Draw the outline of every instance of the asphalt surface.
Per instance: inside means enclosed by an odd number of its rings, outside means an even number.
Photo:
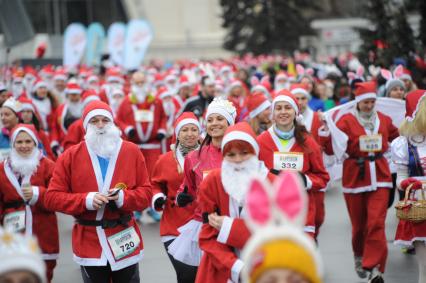
[[[351,247],[351,227],[341,191],[337,187],[328,191],[326,197],[326,218],[319,237],[319,244],[325,267],[325,282],[333,283],[352,282],[368,282],[358,278],[354,270],[354,265]],[[141,229],[145,248],[144,259],[139,263],[141,282],[165,283],[176,282],[175,273],[162,245],[159,235],[159,224],[152,221],[149,216],[143,215]],[[385,276],[385,283],[417,283],[418,271],[415,256],[403,254],[398,247],[392,244],[397,224],[394,208],[390,208],[388,212],[386,227],[389,251]],[[82,282],[79,266],[72,261],[71,238],[71,231],[73,223],[73,218],[66,215],[58,214],[59,221],[61,249],[59,261],[54,273],[53,283]]]

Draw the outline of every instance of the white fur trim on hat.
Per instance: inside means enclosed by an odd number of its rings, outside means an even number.
[[[22,103],[21,106],[20,111],[28,110],[32,110],[30,111],[35,112],[35,110],[34,106],[30,103]]]
[[[38,89],[39,88],[43,87],[46,88],[48,87],[46,82],[42,81],[40,81],[35,84],[33,89],[34,91]]]
[[[355,100],[357,103],[363,100],[368,99],[374,98],[375,99],[377,98],[377,94],[373,92],[369,92],[371,93],[365,93],[358,96],[355,96]]]
[[[234,140],[240,140],[248,142],[254,149],[257,156],[259,153],[259,146],[255,139],[249,134],[245,133],[247,132],[239,131],[232,131],[227,134],[224,137],[222,141],[221,148],[223,152],[223,150],[226,144]]]
[[[29,129],[25,127],[18,127],[18,128],[14,130],[11,139],[11,145],[13,148],[13,144],[14,144],[18,134],[23,131],[27,133],[34,141],[36,145],[36,147],[38,146],[39,142],[34,132]]]
[[[182,120],[176,125],[175,130],[175,134],[177,137],[182,127],[189,124],[194,124],[201,132],[200,124],[198,123],[200,122],[195,119],[189,118],[187,118]]]
[[[275,105],[278,102],[286,102],[290,104],[295,111],[297,116],[299,114],[299,110],[298,106],[294,100],[290,96],[282,95],[277,95],[279,96],[275,97],[272,103],[272,111],[274,111]]]
[[[94,95],[90,95],[86,97],[83,102],[83,108],[91,102],[94,101],[98,101],[102,100],[98,97],[100,96]]]
[[[87,129],[87,124],[89,123],[90,119],[98,115],[104,116],[111,120],[112,123],[113,121],[113,117],[111,112],[105,109],[98,109],[100,108],[90,111],[85,117],[83,123],[84,129]]]
[[[311,96],[307,90],[302,88],[296,88],[292,90],[291,89],[291,93],[294,95],[298,94],[296,93],[300,93],[302,94],[309,99],[311,98]]]
[[[10,97],[3,103],[2,107],[6,107],[10,109],[16,113],[20,112],[21,108],[21,103],[12,97]]]
[[[265,100],[264,102],[259,105],[259,106],[249,113],[249,118],[252,119],[271,106],[271,102],[269,100]]]

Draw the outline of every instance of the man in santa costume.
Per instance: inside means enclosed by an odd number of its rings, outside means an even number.
[[[271,108],[271,103],[262,92],[256,91],[247,97],[246,102],[248,117],[247,121],[249,123],[256,135],[260,134],[271,126],[271,118],[270,120],[271,113],[270,106]]]
[[[180,77],[178,91],[175,97],[175,98],[177,101],[179,106],[179,110],[183,107],[185,102],[191,95],[191,85],[187,76],[183,75]]]
[[[300,109],[300,113],[303,118],[303,123],[308,132],[310,132],[315,140],[320,146],[319,129],[323,124],[319,113],[313,111],[308,105],[308,101],[312,98],[308,90],[308,86],[304,84],[292,84],[290,88],[290,92],[294,95],[298,102]],[[315,239],[317,239],[319,232],[319,230],[322,225],[324,221],[325,215],[325,207],[324,202],[326,187],[319,190],[308,196],[314,199],[316,204],[315,229]]]
[[[214,79],[208,76],[203,76],[201,79],[201,88],[197,95],[187,99],[183,108],[182,112],[192,112],[199,118],[200,124],[204,124],[202,122],[204,114],[208,106],[213,100],[215,96],[215,83]]]
[[[141,150],[145,158],[149,177],[158,158],[162,153],[161,143],[166,135],[166,116],[161,101],[148,92],[144,74],[140,72],[136,72],[132,78],[132,84],[131,91],[128,96],[124,99],[119,108],[116,117],[121,128],[128,140],[136,144]]]
[[[51,90],[60,103],[63,103],[65,100],[66,94],[65,92],[68,75],[66,73],[65,69],[61,68],[57,70],[56,71],[53,77],[53,86]]]
[[[348,157],[343,164],[342,188],[352,227],[352,246],[354,254],[356,272],[360,278],[369,277],[371,283],[383,282],[383,273],[385,269],[387,254],[387,245],[385,231],[385,222],[390,189],[393,185],[389,166],[384,154],[388,149],[390,141],[398,137],[398,129],[393,125],[390,117],[374,109],[377,97],[375,81],[356,83],[355,96],[356,108],[353,112],[345,114],[337,121],[337,127],[342,134],[338,136],[333,134],[332,148],[339,159],[344,152]]]
[[[53,121],[50,126],[51,130],[51,148],[55,154],[59,155],[62,150],[62,143],[64,138],[68,132],[68,128],[76,121],[81,117],[83,110],[83,105],[81,99],[82,93],[82,89],[75,83],[68,83],[65,91],[66,93],[66,101],[57,108],[55,112]]]
[[[46,276],[50,282],[53,276],[53,271],[55,267],[59,252],[59,235],[56,214],[47,210],[44,204],[44,199],[48,185],[54,169],[54,162],[43,156],[42,152],[38,149],[39,141],[34,125],[18,124],[13,130],[11,136],[11,154],[0,166],[0,222],[6,229],[14,231],[36,236],[40,245],[42,252],[42,256],[46,265]]]
[[[76,218],[72,239],[74,259],[81,267],[83,278],[93,283],[102,282],[130,282],[132,278],[138,277],[138,264],[143,254],[143,247],[142,238],[138,227],[132,215],[132,211],[144,209],[150,205],[152,194],[144,158],[137,146],[120,138],[120,130],[114,125],[111,108],[106,104],[100,101],[93,101],[85,109],[83,116],[83,125],[86,131],[85,141],[69,149],[59,157],[45,199],[45,204],[48,209],[72,215]]]
[[[240,282],[240,273],[244,265],[239,256],[241,250],[250,236],[250,233],[244,221],[246,215],[245,208],[245,197],[248,190],[251,178],[255,176],[272,180],[275,176],[270,174],[263,162],[258,160],[259,148],[255,134],[246,122],[242,122],[228,128],[221,144],[223,159],[221,168],[212,170],[201,184],[199,194],[199,205],[204,216],[208,216],[202,227],[199,238],[199,244],[203,254],[197,274],[196,282]]]

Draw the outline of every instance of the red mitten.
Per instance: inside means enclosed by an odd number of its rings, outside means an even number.
[[[409,185],[412,184],[411,190],[417,190],[422,188],[422,182],[414,178],[411,177],[406,179],[401,182],[401,189],[406,190]]]

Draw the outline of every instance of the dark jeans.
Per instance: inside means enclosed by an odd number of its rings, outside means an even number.
[[[168,251],[168,247],[173,241],[174,240],[169,240],[171,241],[164,242],[165,249],[174,268],[177,276],[177,282],[180,283],[191,283],[195,282],[198,267],[185,264],[181,262],[174,259],[167,251]]]
[[[140,282],[139,273],[139,269],[138,264],[132,265],[120,270],[115,271],[111,271],[111,266],[110,268],[109,262],[107,266],[81,266],[81,271],[84,283],[135,283]]]

